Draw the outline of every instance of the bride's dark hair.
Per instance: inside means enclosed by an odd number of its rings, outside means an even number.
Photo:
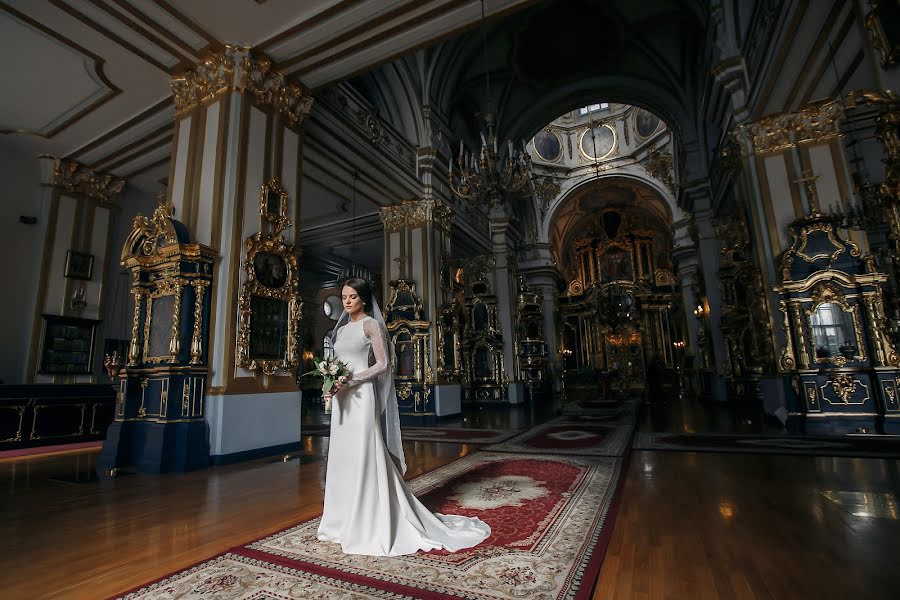
[[[373,310],[372,297],[372,290],[369,282],[361,278],[350,278],[343,282],[341,287],[348,286],[355,290],[364,304],[363,309],[366,313],[370,314]]]

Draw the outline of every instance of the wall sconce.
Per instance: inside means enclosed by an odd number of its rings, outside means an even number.
[[[685,348],[686,344],[684,341],[675,341],[677,342],[673,342],[673,346],[677,349],[681,349]],[[696,315],[696,310],[695,313]]]
[[[698,318],[702,318],[707,317],[709,313],[708,300],[704,297],[701,301],[693,311],[693,314]]]
[[[304,351],[303,354],[303,360],[306,361],[312,361],[314,357],[314,355],[312,351]]]
[[[559,350],[559,354],[564,357],[572,356],[573,352],[571,349],[567,348],[560,348]]]
[[[75,311],[81,311],[87,306],[86,295],[86,290],[83,283],[79,288],[73,291],[69,304],[71,309]]]

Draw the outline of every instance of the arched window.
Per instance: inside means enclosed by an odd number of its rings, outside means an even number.
[[[323,350],[324,358],[329,359],[334,357],[334,350],[332,342],[330,336],[326,335],[323,340]]]

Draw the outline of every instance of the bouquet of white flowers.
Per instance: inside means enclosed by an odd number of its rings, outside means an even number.
[[[333,387],[336,381],[342,384],[346,384],[349,380],[351,374],[345,363],[334,358],[320,358],[316,357],[313,361],[315,368],[301,376],[315,376],[323,378],[322,392],[325,397],[325,414],[331,414],[331,396],[328,394]]]

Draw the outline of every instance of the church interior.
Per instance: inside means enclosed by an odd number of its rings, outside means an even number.
[[[0,33],[9,78],[0,102],[0,172],[4,173],[0,231],[9,293],[0,294],[0,596],[7,598],[373,598],[694,599],[897,598],[900,586],[900,254],[900,3],[880,0],[1,0]],[[322,506],[331,420],[315,365],[334,356],[331,333],[342,311],[341,289],[348,277],[370,281],[386,322],[410,488],[432,512],[478,516],[493,528],[485,544],[455,553],[438,550],[391,558],[344,554],[313,534]]]

